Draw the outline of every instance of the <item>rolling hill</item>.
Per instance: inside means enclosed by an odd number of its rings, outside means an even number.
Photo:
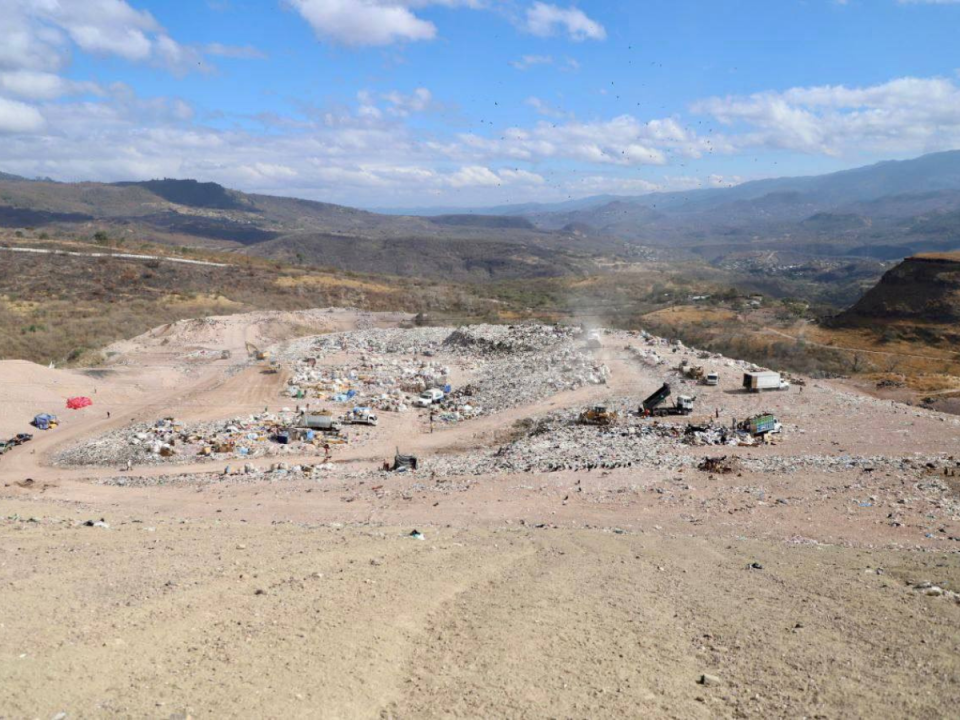
[[[785,248],[815,256],[846,255],[891,260],[926,251],[943,251],[960,248],[960,151],[949,151],[905,161],[889,161],[862,168],[814,177],[782,178],[750,182],[730,188],[652,194],[561,212],[542,212],[525,214],[539,228],[552,231],[572,225],[646,245],[683,248],[711,259],[744,249],[773,250]]]
[[[960,150],[818,176],[754,181],[734,187],[628,197],[600,196],[550,205],[524,205],[450,212],[425,211],[425,216],[384,214],[328,203],[240,192],[212,183],[172,179],[116,183],[65,183],[0,176],[0,228],[31,227],[88,238],[99,232],[128,241],[148,241],[207,248],[342,270],[479,282],[591,274],[601,268],[654,256],[722,264],[750,253],[782,253],[810,258],[856,258],[888,262],[920,253],[960,250]]]
[[[589,243],[573,234],[541,230],[524,217],[455,215],[433,217],[389,216],[333,204],[233,191],[214,183],[170,179],[110,184],[92,183],[59,183],[0,178],[0,227],[17,228],[29,227],[90,237],[99,231],[124,240],[158,242],[201,247],[344,270],[441,278],[454,281],[484,281],[561,275],[595,270],[594,255],[609,250],[613,243],[606,237]]]

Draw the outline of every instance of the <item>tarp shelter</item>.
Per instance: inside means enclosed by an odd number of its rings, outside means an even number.
[[[36,428],[42,430],[50,430],[51,424],[57,421],[56,417],[49,414],[44,413],[35,416],[33,423]]]
[[[401,455],[398,451],[395,455],[394,465],[392,469],[395,471],[402,470],[410,470],[414,471],[417,470],[418,464],[418,457],[407,455]]]
[[[91,399],[87,397],[76,397],[67,399],[67,409],[80,409],[91,406],[93,404]]]

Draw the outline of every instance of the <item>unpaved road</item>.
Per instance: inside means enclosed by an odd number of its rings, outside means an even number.
[[[129,422],[169,414],[191,419],[220,418],[279,406],[284,377],[235,366],[247,343],[274,332],[271,318],[247,325],[237,316],[216,327],[177,325],[119,346],[114,381],[104,379],[94,412],[70,416],[65,425],[0,460],[0,667],[0,717],[280,717],[367,718],[480,717],[949,717],[960,704],[960,603],[915,591],[921,580],[960,590],[960,525],[943,496],[920,490],[941,478],[868,471],[710,474],[653,468],[449,479],[409,476],[371,483],[337,476],[292,482],[221,481],[197,485],[114,487],[90,482],[117,473],[115,468],[59,469],[46,463],[57,448]],[[740,416],[766,408],[790,417],[786,447],[750,448],[748,456],[953,454],[960,458],[960,431],[945,418],[898,406],[870,404],[828,383],[811,383],[803,392],[746,398],[733,392],[737,378],[722,372],[724,387],[698,389],[703,408]],[[583,388],[430,434],[414,414],[392,417],[335,457],[350,467],[378,462],[399,444],[424,455],[466,453],[490,445],[517,420],[622,396],[641,396],[656,386],[654,375],[620,351],[606,350],[611,385]],[[84,378],[45,370],[32,380],[52,393]],[[234,359],[197,363],[181,359],[190,350],[227,346]],[[134,469],[137,477],[219,469],[200,464]],[[344,310],[324,323],[329,330],[355,327],[359,317]],[[704,672],[719,678],[718,684],[698,684]],[[696,447],[691,455],[734,451]],[[82,524],[103,517],[109,529]]]

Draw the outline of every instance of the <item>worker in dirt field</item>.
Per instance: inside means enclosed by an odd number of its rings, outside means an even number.
[[[430,424],[430,429],[431,435],[434,431],[435,413],[433,409],[431,409],[429,418]]]
[[[331,457],[331,449],[329,443],[324,443],[325,460],[329,461]]]

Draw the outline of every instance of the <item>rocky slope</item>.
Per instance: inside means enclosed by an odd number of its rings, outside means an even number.
[[[952,323],[960,321],[960,253],[923,254],[908,258],[886,273],[878,284],[864,295],[858,302],[836,319],[842,324],[861,324],[866,321],[920,321],[934,323]]]

